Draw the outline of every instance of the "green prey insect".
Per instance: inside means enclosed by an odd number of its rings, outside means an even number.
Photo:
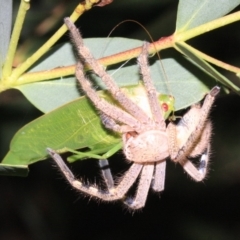
[[[98,112],[86,97],[83,96],[54,110],[36,119],[23,127],[17,132],[11,142],[10,150],[2,162],[6,166],[26,166],[47,158],[46,146],[54,149],[59,153],[63,153],[70,149],[74,152],[72,149],[78,149],[77,155],[71,156],[67,159],[71,162],[78,160],[90,158],[95,158],[100,159],[107,158],[112,155],[117,151],[122,148],[122,144],[121,135],[108,130],[103,126],[99,117]],[[174,100],[172,96],[160,94],[158,98],[164,112],[164,118],[167,119],[172,109]],[[143,96],[136,96],[142,91],[143,87],[142,83],[140,81],[138,85],[133,85],[121,88],[130,97],[135,98],[140,98]],[[99,96],[116,105],[116,102],[109,95],[109,93],[105,90],[98,91]]]
[[[115,185],[110,170],[102,170],[102,174],[105,181],[107,189],[103,190],[94,185],[85,184],[81,181],[76,179],[59,154],[52,149],[48,149],[48,151],[68,181],[74,188],[91,196],[107,201],[124,200],[124,202],[130,209],[135,210],[144,207],[150,187],[157,192],[164,190],[166,159],[169,157],[172,161],[180,163],[186,172],[196,181],[201,181],[206,175],[210,145],[211,123],[207,118],[212,105],[220,89],[215,86],[206,97],[202,106],[198,104],[193,105],[177,124],[170,122],[167,126],[164,117],[163,105],[159,104],[158,98],[158,94],[151,79],[148,64],[148,43],[143,43],[142,52],[138,58],[138,62],[143,80],[143,84],[139,91],[134,89],[138,94],[130,94],[131,98],[124,91],[119,88],[112,78],[103,68],[84,45],[82,38],[78,30],[68,17],[64,21],[69,30],[75,46],[78,51],[80,59],[77,63],[76,72],[76,76],[83,90],[99,112],[102,123],[109,130],[122,136],[122,142],[118,149],[111,149],[108,153],[113,154],[122,147],[125,158],[133,163],[128,170]],[[112,97],[120,106],[114,105],[99,96],[93,88],[91,82],[84,76],[84,65],[86,62],[103,81]],[[133,198],[125,196],[139,176],[139,180],[136,194]],[[187,158],[201,156],[198,168]],[[90,156],[99,159],[106,157],[105,155]],[[104,160],[100,166],[105,167],[107,160]],[[82,153],[75,152],[77,156],[82,157]]]
[[[101,160],[109,158],[117,152],[122,149],[123,145],[121,138],[121,134],[115,132],[114,136],[117,142],[112,147],[110,143],[106,144],[109,145],[105,147],[83,152],[79,151],[75,151],[71,149],[66,147],[58,150],[58,152],[65,152],[69,151],[75,154],[67,158],[69,162],[72,162],[87,158],[101,159]],[[120,88],[123,93],[136,104],[142,107],[142,108],[149,108],[146,91],[142,81],[141,81],[136,85],[125,87]],[[164,94],[158,94],[158,101],[161,107],[165,121],[174,110],[174,99],[172,96]],[[105,91],[100,91],[98,94],[100,98],[104,99],[112,104],[119,106],[119,104]],[[97,131],[92,130],[93,132],[92,136],[95,142],[99,142],[103,141],[102,136],[100,139]],[[113,132],[109,131],[107,132],[111,134]],[[84,118],[84,116],[82,115],[79,117]],[[150,109],[148,109],[149,113]],[[109,150],[109,146],[111,146],[110,148]]]

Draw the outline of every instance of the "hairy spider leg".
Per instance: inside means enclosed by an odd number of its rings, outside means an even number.
[[[136,104],[129,99],[126,95],[118,86],[110,75],[106,72],[101,64],[97,61],[95,59],[92,55],[88,48],[84,46],[83,40],[81,36],[79,31],[69,18],[65,18],[64,21],[68,28],[72,37],[72,40],[74,44],[77,49],[80,56],[82,60],[90,65],[94,71],[102,80],[106,85],[109,91],[116,100],[129,112],[136,118],[143,123],[148,123],[150,119],[142,109]],[[112,116],[108,115],[106,112],[104,113],[111,117]]]
[[[177,126],[171,123],[168,126],[168,135],[170,136],[169,145],[170,153],[170,157],[174,162],[178,162],[182,165],[184,169],[194,180],[198,181],[202,181],[206,175],[206,171],[208,162],[208,157],[204,159],[205,163],[205,171],[202,169],[198,169],[191,161],[187,159],[188,156],[192,157],[203,154],[206,149],[208,149],[207,152],[209,155],[210,148],[209,144],[211,132],[211,123],[207,119],[213,103],[216,97],[220,90],[219,86],[215,86],[206,97],[201,108],[198,107],[198,105],[193,105],[189,112],[184,115],[182,123],[184,122],[184,119],[189,119],[189,121],[185,124],[187,128],[194,126],[194,129],[190,131],[189,135],[185,142],[184,141],[182,145],[179,149],[176,140],[177,130]],[[195,108],[199,108],[199,114],[198,121],[194,121],[190,122],[190,119],[196,117],[195,114],[197,113]],[[203,161],[204,157],[200,161],[200,166]],[[198,147],[198,150],[194,151],[194,146],[197,150]]]
[[[123,178],[119,180],[119,184],[113,188],[108,189],[108,191],[104,191],[97,187],[97,186],[90,184],[86,184],[82,182],[84,181],[78,180],[77,180],[71,171],[65,163],[59,154],[53,150],[49,148],[47,148],[47,150],[49,154],[53,159],[56,163],[68,181],[70,185],[81,192],[83,192],[90,195],[91,196],[107,201],[113,201],[121,199],[123,199],[126,193],[136,180],[141,171],[143,167],[143,165],[142,164],[134,163],[132,165],[129,169],[125,174]]]
[[[111,170],[109,166],[109,161],[106,159],[102,159],[104,160],[100,160],[98,161],[102,174],[102,178],[103,176],[104,182],[105,182],[108,189],[109,190],[113,188],[114,188],[114,181],[112,175]]]

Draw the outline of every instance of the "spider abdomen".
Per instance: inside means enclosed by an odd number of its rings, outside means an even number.
[[[148,162],[154,162],[158,161],[163,160],[169,156],[168,144],[167,135],[165,132],[157,130],[151,130],[138,134],[134,133],[134,134],[129,133],[123,134],[124,149],[123,150],[125,155],[128,160],[139,163]]]

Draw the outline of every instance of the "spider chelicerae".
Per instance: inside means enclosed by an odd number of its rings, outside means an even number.
[[[214,87],[207,95],[202,105],[198,104],[193,105],[177,124],[171,122],[166,126],[161,107],[158,100],[158,94],[151,79],[148,64],[148,43],[145,42],[142,47],[142,51],[138,58],[138,62],[151,112],[151,117],[142,108],[128,98],[122,90],[117,85],[112,78],[97,61],[83,44],[83,40],[78,30],[69,18],[65,18],[65,22],[70,32],[74,44],[77,49],[80,59],[77,63],[76,68],[76,76],[80,84],[86,95],[92,102],[100,113],[101,120],[105,127],[121,134],[123,143],[123,151],[127,160],[133,163],[131,166],[115,184],[109,169],[102,170],[102,174],[107,186],[107,190],[103,190],[95,185],[86,184],[81,181],[76,179],[59,154],[50,148],[48,151],[68,181],[74,188],[91,196],[107,201],[113,201],[122,199],[127,206],[132,209],[138,209],[144,207],[150,187],[157,192],[164,191],[166,159],[169,158],[173,161],[181,164],[184,169],[194,180],[199,181],[203,180],[206,175],[209,158],[211,129],[211,123],[208,119],[209,112],[217,94],[219,93],[219,87]],[[99,96],[92,86],[90,81],[85,77],[83,66],[86,62],[92,69],[102,80],[112,96],[123,108],[111,104]],[[134,197],[128,197],[127,192],[139,177],[136,193]],[[200,160],[198,166],[192,163],[189,158],[199,157]],[[103,168],[107,163],[107,160],[100,160],[100,164]]]

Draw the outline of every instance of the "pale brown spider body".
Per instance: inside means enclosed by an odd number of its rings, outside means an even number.
[[[131,161],[132,164],[128,171],[115,183],[114,182],[110,170],[106,170],[107,160],[98,161],[103,169],[102,174],[107,186],[107,190],[102,190],[96,186],[85,184],[81,181],[76,179],[59,154],[48,148],[49,153],[53,158],[71,185],[78,190],[94,197],[107,201],[113,201],[122,199],[129,208],[134,210],[144,207],[150,187],[158,193],[164,190],[166,159],[169,157],[172,161],[180,163],[184,169],[194,180],[199,181],[203,180],[206,175],[210,148],[211,124],[208,119],[208,115],[216,96],[220,89],[215,86],[206,97],[202,105],[198,104],[193,105],[189,111],[184,115],[177,125],[171,122],[166,126],[161,107],[158,101],[158,94],[151,79],[148,64],[148,43],[143,43],[142,52],[138,58],[138,62],[145,89],[146,95],[147,108],[140,106],[130,99],[117,85],[111,77],[98,62],[84,45],[81,35],[69,18],[65,18],[65,23],[70,31],[73,42],[77,49],[81,61],[78,61],[76,67],[76,76],[83,90],[99,112],[103,125],[107,128],[115,132],[122,134],[123,146],[123,151],[127,160]],[[103,81],[112,97],[123,107],[115,106],[100,97],[92,87],[91,83],[84,74],[84,65],[86,62]],[[139,179],[135,197],[126,197],[128,191],[138,178]],[[196,167],[188,158],[200,156],[199,165]]]
[[[149,130],[142,133],[136,135],[136,134],[127,133],[123,134],[123,140],[124,146],[123,151],[127,159],[134,162],[140,163],[155,162],[159,161],[164,160],[169,156],[169,152],[168,139],[166,132],[164,132],[160,130]]]

